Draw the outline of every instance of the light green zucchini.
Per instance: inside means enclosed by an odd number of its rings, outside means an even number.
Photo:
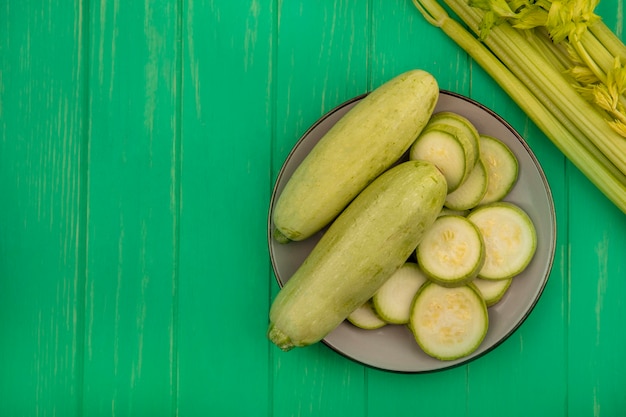
[[[415,295],[419,289],[428,279],[428,278],[415,262],[406,262],[385,282],[372,298],[374,309],[383,320],[389,323],[396,324],[407,324],[409,320],[411,304]]]
[[[437,128],[456,132],[457,137],[464,143],[464,146],[467,150],[469,165],[472,166],[477,163],[480,155],[480,144],[479,133],[476,128],[469,119],[457,113],[448,111],[444,111],[433,114],[425,129],[433,128]]]
[[[470,163],[468,158],[466,149],[456,134],[444,130],[436,129],[430,129],[422,132],[410,149],[409,156],[411,160],[425,160],[433,163],[441,170],[445,177],[448,185],[448,192],[452,192],[458,188],[465,180],[469,172]]]
[[[489,321],[487,306],[479,290],[471,283],[458,287],[451,288],[440,286],[433,282],[429,282],[421,287],[416,295],[412,305],[409,326],[417,342],[424,352],[433,357],[443,360],[455,360],[469,355],[477,349],[485,338],[488,329]]]
[[[418,263],[422,271],[428,275],[431,280],[443,286],[460,286],[474,279],[481,269],[485,261],[485,246],[480,229],[465,217],[454,215],[438,216],[434,223],[426,232],[416,251]]]
[[[448,208],[444,206],[444,207],[440,213],[439,212],[439,217],[447,215],[456,215],[465,217],[466,216],[470,213],[470,210],[455,210]]]
[[[489,204],[503,199],[511,190],[517,181],[519,173],[519,163],[516,156],[508,146],[500,140],[494,137],[486,135],[480,135],[481,159],[485,166],[487,177],[487,187],[479,205]]]
[[[531,261],[536,251],[537,245],[537,233],[532,219],[522,208],[511,202],[500,201],[481,206],[473,210],[466,218],[476,225],[482,234],[485,245],[485,262],[478,274],[479,279],[505,279],[516,276],[524,270]]]
[[[277,200],[272,216],[275,228],[274,237],[282,243],[306,239],[329,224],[347,205],[351,200],[373,180],[397,161],[408,149],[421,132],[431,116],[439,96],[438,84],[432,75],[422,70],[412,70],[395,77],[370,93],[342,117],[320,140],[293,173]]]
[[[506,279],[492,280],[487,279],[475,278],[472,282],[482,295],[488,308],[496,304],[501,300],[513,281],[513,277],[511,277]]]
[[[476,163],[468,178],[454,191],[448,194],[445,204],[446,207],[452,210],[469,210],[474,208],[480,203],[487,191],[488,183],[487,170],[484,163],[479,159]]]
[[[382,174],[363,190],[333,222],[298,269],[278,293],[270,308],[268,338],[283,350],[318,342],[339,325],[352,312],[371,298],[393,273],[401,267],[420,242],[426,229],[432,225],[443,206],[447,188],[444,176],[433,164],[425,161],[410,161],[401,163]]]
[[[470,175],[480,155],[479,135],[476,129],[469,120],[462,116],[451,112],[440,112],[433,115],[417,139],[410,148],[409,159],[423,159],[434,163],[444,174],[448,183],[448,193],[453,192],[463,184]]]
[[[347,316],[347,320],[355,326],[362,329],[369,330],[373,330],[381,328],[388,324],[388,323],[379,316],[374,308],[372,299],[370,299]]]

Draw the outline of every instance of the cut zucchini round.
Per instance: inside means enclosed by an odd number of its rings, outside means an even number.
[[[487,172],[487,189],[479,204],[487,204],[502,200],[510,191],[517,181],[519,168],[519,164],[517,158],[508,146],[498,139],[487,135],[480,135],[480,157],[484,164]]]
[[[500,280],[488,280],[479,278],[475,278],[472,282],[478,289],[482,295],[485,301],[487,306],[490,307],[494,305],[500,301],[510,286],[512,282],[513,278],[504,279]]]
[[[471,354],[478,348],[484,339],[488,329],[488,316],[486,304],[478,290],[471,284],[453,288],[443,287],[430,282],[423,285],[416,295],[411,311],[409,326],[418,344],[425,353],[440,360],[455,360]]]
[[[528,214],[515,204],[508,202],[498,202],[478,207],[466,217],[479,228],[485,245],[485,262],[478,274],[478,278],[489,279],[504,279],[512,277],[522,272],[531,261],[536,251],[537,237],[534,225]]]
[[[479,159],[465,182],[455,190],[448,194],[444,203],[447,208],[454,210],[468,210],[473,208],[479,204],[486,193],[488,185],[487,171],[483,162]]]
[[[409,156],[411,160],[424,160],[433,163],[443,174],[447,182],[448,192],[452,191],[459,187],[465,180],[469,173],[468,169],[469,159],[466,148],[459,139],[457,135],[447,131],[435,129],[430,129],[423,132],[412,145],[409,152]]]
[[[432,115],[425,129],[434,128],[454,129],[459,138],[464,144],[468,151],[470,165],[474,165],[478,161],[480,154],[480,136],[478,131],[469,119],[457,113],[449,111],[442,111]]]
[[[416,263],[407,262],[394,273],[382,286],[372,298],[374,309],[383,320],[389,323],[396,324],[407,324],[409,320],[410,310],[413,299],[420,287],[427,281],[427,277],[421,270]]]
[[[437,218],[433,225],[427,230],[422,240],[416,249],[416,253],[419,266],[430,279],[443,286],[453,286],[462,285],[475,278],[482,267],[485,259],[485,248],[481,234],[478,228],[465,217],[454,215],[445,215]]]
[[[355,326],[361,328],[361,329],[372,330],[378,329],[384,326],[388,323],[379,317],[374,309],[371,298],[351,313],[346,319]]]
[[[456,215],[465,217],[469,214],[470,210],[453,210],[446,207],[443,207],[438,216],[439,217],[446,215]]]

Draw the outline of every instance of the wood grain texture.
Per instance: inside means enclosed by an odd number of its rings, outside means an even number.
[[[222,2],[186,1],[183,8],[183,52],[181,164],[180,275],[178,318],[178,413],[192,416],[208,410],[214,415],[245,416],[269,413],[271,408],[270,355],[265,336],[269,298],[269,264],[265,228],[271,181],[271,155],[274,103],[271,99],[276,8],[272,3],[256,1],[231,3]]]
[[[274,144],[272,155],[272,178],[275,178],[288,153],[299,138],[320,116],[345,101],[368,90],[368,50],[371,27],[369,4],[345,0],[320,4],[297,2],[281,2],[277,15],[277,44],[274,75],[276,112]],[[363,368],[340,358],[325,345],[318,345],[309,350],[297,351],[292,355],[284,355],[272,345],[271,350],[272,415],[280,416],[355,415],[365,414],[365,385]],[[273,297],[278,288],[273,277],[269,280]]]
[[[3,201],[0,230],[0,416],[272,416],[366,417],[371,416],[576,416],[613,417],[626,410],[626,334],[623,330],[626,219],[562,155],[491,79],[443,33],[426,23],[409,0],[331,0],[326,2],[193,0],[128,2],[118,0],[30,1],[6,0],[0,4],[0,192]],[[379,371],[351,361],[321,344],[284,353],[266,339],[269,306],[278,289],[268,258],[266,224],[272,187],[283,162],[300,136],[325,112],[411,68],[422,68],[436,76],[441,88],[468,95],[496,111],[523,135],[542,165],[552,189],[558,222],[557,249],[551,276],[540,301],[523,325],[497,349],[469,364],[432,374],[408,375]],[[623,37],[623,1],[612,0],[600,3],[598,12],[618,35]]]
[[[568,167],[569,210],[570,218],[567,227],[569,263],[568,267],[567,312],[568,408],[571,416],[606,416],[622,414],[626,407],[626,361],[619,352],[619,346],[626,342],[626,334],[618,329],[623,328],[621,312],[625,306],[623,294],[626,289],[624,255],[626,251],[626,217],[614,207],[576,169]],[[624,15],[623,2],[602,2],[597,10],[607,25],[624,40],[623,23]]]
[[[172,3],[102,1],[90,3],[89,25],[89,120],[87,230],[87,277],[85,289],[84,415],[109,415],[160,414],[175,409],[176,366],[175,353],[178,270],[179,172],[179,72],[180,62],[179,41],[179,9]]]
[[[3,205],[0,227],[0,332],[2,336],[0,346],[0,392],[3,412],[16,416],[45,415],[76,415],[82,402],[83,320],[85,269],[85,178],[86,112],[84,11],[81,6],[59,1],[41,1],[36,6],[20,2],[4,2],[0,14],[0,52],[1,59],[0,76],[0,189]]]

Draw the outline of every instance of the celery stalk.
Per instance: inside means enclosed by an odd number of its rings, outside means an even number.
[[[623,173],[626,173],[626,140],[611,128],[601,114],[573,88],[560,72],[556,70],[532,46],[522,35],[506,21],[492,28],[484,42],[502,61],[506,60],[505,65],[515,74],[519,76],[523,71],[532,78],[538,87],[564,115],[571,122]],[[478,11],[467,5],[464,0],[447,0],[446,4],[453,9],[466,24],[477,33],[479,29],[476,21],[481,19]]]
[[[470,55],[518,105],[552,142],[597,188],[623,212],[626,213],[626,184],[623,177],[619,178],[605,163],[583,146],[553,113],[549,111],[518,77],[509,70],[490,50],[459,23],[451,18],[443,7],[435,0],[412,0],[415,6],[429,23],[439,28]]]
[[[481,40],[485,39],[492,29],[504,20],[519,31],[525,31],[525,38],[530,41],[535,49],[541,50],[543,55],[554,67],[562,70],[559,60],[562,56],[557,47],[564,46],[573,61],[564,69],[582,84],[579,91],[582,97],[596,108],[607,119],[607,125],[621,136],[626,138],[626,85],[622,81],[626,76],[626,51],[626,47],[618,37],[608,29],[594,10],[599,1],[594,0],[489,0],[468,0],[470,6],[478,8],[484,11],[479,27]],[[536,36],[538,32],[531,33],[529,29],[544,29],[548,36]],[[547,41],[546,46],[553,45],[545,54],[545,48],[535,40]],[[620,64],[615,65],[616,58]]]
[[[592,32],[586,31],[581,37],[581,42],[584,48],[588,53],[589,56],[603,72],[604,76],[612,68],[614,61],[613,56],[601,42],[599,39],[594,36]]]
[[[618,37],[601,21],[589,26],[589,29],[595,36],[604,47],[610,52],[612,56],[616,56],[621,58],[622,62],[626,61],[626,47]]]

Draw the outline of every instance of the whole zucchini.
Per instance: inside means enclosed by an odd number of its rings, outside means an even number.
[[[447,190],[445,177],[433,164],[423,161],[411,161],[401,163],[382,174],[363,190],[334,221],[303,263],[278,293],[270,309],[268,338],[284,351],[299,346],[305,346],[319,341],[334,329],[353,311],[368,300],[407,259],[420,242],[425,230],[432,225],[443,206]]]
[[[411,70],[388,81],[366,96],[344,115],[320,140],[295,171],[278,198],[273,213],[275,229],[274,235],[277,240],[283,243],[305,239],[320,230],[332,221],[363,188],[397,161],[407,150],[423,129],[433,112],[439,96],[438,84],[432,75],[422,70]]]

